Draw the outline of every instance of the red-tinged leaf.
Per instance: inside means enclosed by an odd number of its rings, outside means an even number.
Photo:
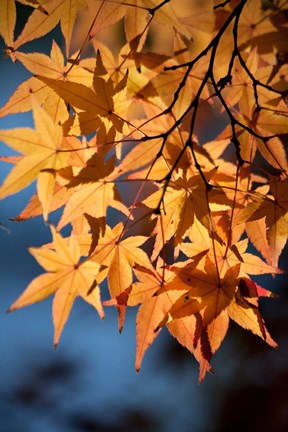
[[[227,310],[222,310],[208,326],[202,330],[201,337],[199,343],[201,350],[200,365],[199,378],[199,382],[203,381],[205,377],[207,371],[210,371],[210,361],[212,357],[216,351],[220,346],[227,333],[229,325],[229,318]]]
[[[207,257],[205,268],[205,272],[195,269],[189,272],[185,268],[181,269],[177,269],[177,275],[170,284],[167,284],[166,291],[174,288],[178,280],[178,288],[183,289],[186,284],[188,290],[173,305],[169,312],[169,317],[175,319],[187,316],[194,315],[203,310],[203,326],[206,327],[220,314],[222,310],[225,310],[233,298],[238,281],[239,265],[237,265],[228,270],[222,280],[218,280],[219,276],[215,267]]]
[[[19,161],[24,157],[20,156],[0,156],[0,159],[2,162],[15,164],[19,163]]]
[[[194,347],[198,347],[196,357],[200,364],[200,372],[199,379],[200,381],[204,378],[206,371],[210,369],[210,361],[213,355],[219,347],[226,335],[229,323],[229,319],[227,309],[233,300],[238,285],[239,265],[233,267],[227,271],[223,279],[219,280],[219,274],[216,267],[207,256],[206,261],[205,272],[194,268],[188,265],[178,269],[175,268],[176,277],[164,287],[159,290],[160,293],[166,292],[167,294],[174,293],[180,290],[180,296],[174,301],[166,315],[159,324],[159,328],[163,327],[165,323],[180,319],[193,316],[199,320],[198,329],[195,326],[194,343]]]
[[[264,321],[257,307],[255,307],[240,297],[236,297],[235,301],[234,301],[229,305],[228,310],[229,317],[239,325],[244,328],[251,331],[251,332],[260,337],[271,346],[275,349],[278,345],[271,337],[265,326]]]
[[[127,306],[127,304],[129,296],[130,288],[128,288],[128,289],[124,291],[118,296],[107,301],[104,301],[103,304],[105,306],[114,306],[117,308],[118,316],[118,327],[119,333],[121,333],[123,329],[124,325]]]
[[[195,357],[201,366],[200,365],[199,378],[199,383],[205,378],[206,372],[213,373],[213,370],[208,360],[203,358],[203,355],[201,351],[201,347],[198,341],[201,335],[201,317],[193,315],[173,320],[167,323],[167,327],[170,333],[176,338],[178,342],[189,350]]]
[[[208,197],[206,193],[206,188],[201,176],[196,175],[187,181],[184,179],[178,178],[173,187],[168,186],[165,191],[164,197],[161,190],[157,191],[142,202],[145,206],[155,210],[159,208],[163,209],[157,221],[154,232],[156,237],[152,258],[152,261],[158,256],[165,243],[174,236],[174,242],[176,246],[183,241],[193,224],[195,215],[203,226],[210,230],[213,222],[209,216],[210,212],[208,206]],[[220,211],[229,208],[228,202],[225,202],[225,197],[221,197],[221,193],[214,195],[213,190],[210,197],[211,201],[210,206]],[[207,173],[207,178],[211,177],[211,173]]]
[[[250,279],[246,278],[242,278],[239,283],[239,287],[240,293],[242,297],[251,298],[265,297],[269,297],[273,298],[276,296],[271,291],[267,290],[256,283]]]
[[[163,318],[168,311],[171,305],[169,298],[165,292],[144,302],[140,307],[137,315],[136,326],[136,335],[137,333],[136,342],[137,340],[136,349],[136,356],[135,367],[137,372],[139,372],[143,358],[145,353],[148,348],[152,343],[157,336],[160,330],[155,331],[159,323]]]

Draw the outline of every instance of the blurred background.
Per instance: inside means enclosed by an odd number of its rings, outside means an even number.
[[[136,374],[134,367],[135,351],[135,311],[128,311],[123,333],[119,335],[117,327],[117,312],[107,307],[105,321],[101,321],[95,311],[81,300],[77,300],[56,352],[53,347],[53,333],[50,300],[23,309],[7,315],[6,311],[31,280],[43,271],[26,250],[31,246],[38,246],[50,240],[50,233],[41,218],[20,222],[12,222],[8,219],[16,217],[27,203],[35,189],[34,185],[0,203],[0,361],[0,432],[134,432],[148,431],[163,432],[198,432],[244,430],[281,432],[288,430],[288,344],[287,340],[288,296],[287,275],[261,278],[256,280],[278,294],[279,298],[261,302],[261,308],[269,330],[279,345],[279,350],[274,350],[257,337],[231,323],[228,336],[212,362],[216,375],[208,375],[203,383],[198,384],[198,364],[190,354],[170,337],[167,331],[163,330],[145,356],[140,374]],[[19,64],[14,64],[2,54],[4,46],[1,39],[0,77],[0,107],[4,104],[16,88],[30,74]],[[30,113],[0,118],[0,128],[34,127]],[[50,52],[52,37],[61,41],[60,30],[56,29],[50,36],[29,44],[29,51]],[[10,169],[9,165],[1,162],[0,171],[1,184]],[[280,268],[288,269],[287,247],[280,261]],[[10,150],[0,142],[0,155],[10,155]],[[21,9],[21,18],[25,21],[25,12]]]

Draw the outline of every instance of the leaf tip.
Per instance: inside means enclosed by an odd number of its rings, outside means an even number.
[[[273,339],[268,340],[270,341],[266,340],[266,341],[271,347],[275,349],[279,349],[279,347],[278,343],[273,340]]]

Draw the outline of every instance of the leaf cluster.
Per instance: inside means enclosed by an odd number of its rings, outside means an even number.
[[[29,250],[45,272],[32,281],[11,307],[10,311],[43,300],[53,294],[54,343],[56,347],[75,300],[79,296],[96,308],[100,318],[104,317],[103,305],[117,307],[121,332],[127,307],[139,307],[136,324],[137,336],[136,369],[139,370],[145,352],[164,327],[195,356],[200,365],[200,382],[211,369],[210,360],[225,338],[231,320],[257,335],[272,347],[278,346],[268,332],[259,309],[259,298],[274,295],[253,280],[253,275],[282,273],[277,264],[288,237],[287,94],[287,5],[285,1],[235,0],[221,2],[214,0],[129,0],[19,0],[31,13],[22,31],[15,38],[16,4],[15,0],[1,0],[0,33],[6,45],[5,53],[15,64],[20,63],[32,74],[29,79],[21,83],[0,111],[1,117],[32,110],[35,128],[17,128],[0,130],[0,139],[18,154],[0,159],[13,166],[0,188],[0,199],[18,192],[35,180],[37,191],[15,220],[20,221],[42,215],[45,223],[50,223],[52,242]],[[29,51],[29,42],[49,34],[59,24],[65,43],[64,48],[53,40],[50,54]],[[50,213],[61,209],[56,227],[49,222]],[[104,280],[108,281],[109,300],[102,302]],[[70,235],[61,234],[61,229],[68,227]],[[89,44],[90,55],[84,55]],[[256,253],[249,252],[251,243]]]

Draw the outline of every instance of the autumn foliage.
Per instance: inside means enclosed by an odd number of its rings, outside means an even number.
[[[51,224],[51,243],[29,250],[45,271],[33,280],[11,307],[10,311],[35,303],[53,295],[54,345],[58,343],[76,297],[80,296],[97,310],[100,318],[104,318],[104,307],[116,306],[119,316],[119,330],[123,327],[126,307],[139,307],[136,324],[137,336],[136,369],[139,370],[145,352],[164,327],[195,356],[200,365],[200,381],[211,368],[210,361],[225,337],[231,320],[260,337],[273,348],[277,346],[267,329],[258,307],[259,297],[273,297],[272,293],[252,280],[254,275],[282,273],[277,264],[288,237],[287,94],[288,69],[287,64],[287,1],[233,0],[162,0],[19,0],[31,13],[19,35],[14,34],[17,16],[15,0],[0,0],[0,33],[6,45],[5,54],[15,63],[20,63],[32,74],[28,80],[21,83],[0,111],[0,117],[33,110],[34,128],[17,128],[0,130],[0,140],[16,152],[15,156],[1,157],[2,161],[14,165],[0,188],[1,199],[21,190],[36,179],[36,193],[15,220],[20,221],[42,215],[44,222]],[[50,54],[29,51],[29,42],[48,34],[59,24],[64,42],[53,41]],[[57,226],[49,222],[49,213],[61,209]]]

